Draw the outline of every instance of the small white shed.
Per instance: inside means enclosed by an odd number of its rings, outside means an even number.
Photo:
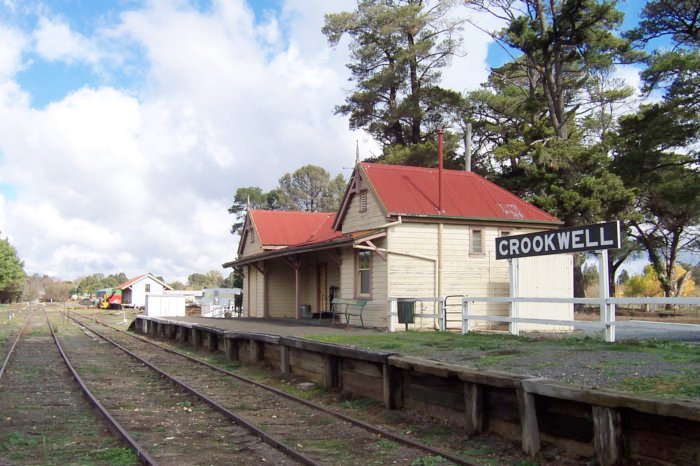
[[[185,316],[185,300],[184,296],[157,294],[149,294],[145,296],[145,308],[144,312],[146,316]]]
[[[135,308],[144,308],[146,304],[146,295],[150,293],[155,294],[163,294],[165,290],[172,290],[172,288],[152,274],[149,273],[132,278],[128,281],[123,283],[118,286],[122,291],[122,305]]]

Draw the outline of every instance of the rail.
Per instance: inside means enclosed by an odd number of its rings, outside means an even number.
[[[372,433],[408,446],[418,448],[434,455],[441,456],[453,463],[468,466],[475,466],[475,464],[430,446],[418,443],[405,436],[397,434],[336,411],[322,406],[309,400],[297,397],[289,393],[228,371],[198,359],[192,356],[170,348],[165,347],[150,340],[103,323],[98,320],[80,314],[80,318],[86,319],[120,333],[161,349],[169,353],[174,354],[247,384],[251,385],[323,413],[334,417],[364,429]],[[74,321],[78,320],[71,316]]]
[[[246,420],[240,416],[232,412],[204,394],[164,371],[145,359],[137,355],[101,333],[92,328],[91,331],[99,337],[122,351],[160,375],[203,401],[215,410],[222,414],[229,419],[242,426],[253,434],[259,437],[262,441],[306,465],[314,466],[318,464],[317,462],[300,452],[290,447]],[[68,317],[80,325],[80,322],[72,316]]]
[[[71,374],[90,403],[103,417],[106,421],[111,431],[121,438],[129,447],[135,451],[141,463],[148,465],[157,465],[157,463],[137,441],[132,437],[128,433],[109,413],[97,398],[92,393],[85,384],[71,363],[68,357],[64,351],[49,320],[45,310],[44,313],[54,341],[63,360]]]
[[[3,362],[2,366],[0,366],[0,380],[1,380],[7,366],[17,344],[22,334],[26,328],[28,324],[28,319],[22,327],[15,337],[13,342],[10,347]]]

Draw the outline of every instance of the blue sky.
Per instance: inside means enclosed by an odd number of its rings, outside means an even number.
[[[17,248],[28,272],[71,278],[98,272],[136,274],[152,272],[169,280],[184,280],[190,273],[220,270],[220,264],[234,258],[237,239],[228,233],[233,219],[226,212],[237,186],[274,187],[281,176],[309,163],[323,166],[334,176],[353,163],[357,140],[363,157],[377,152],[378,146],[365,133],[350,131],[346,119],[333,113],[349,88],[347,43],[332,50],[321,33],[323,14],[353,9],[354,0],[0,0],[0,230]],[[465,52],[443,74],[443,85],[462,91],[477,88],[488,76],[488,65],[497,65],[503,58],[485,34],[467,26]],[[621,2],[630,23],[641,8],[641,2]],[[488,30],[499,27],[493,17],[478,15],[472,18]],[[619,73],[635,82],[636,71],[628,67]]]

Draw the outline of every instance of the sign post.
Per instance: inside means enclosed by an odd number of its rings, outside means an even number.
[[[518,286],[518,258],[507,259],[509,263],[510,293],[510,297],[518,297],[519,293]],[[509,311],[510,317],[519,317],[519,303],[515,302],[510,303]],[[510,322],[509,327],[510,333],[515,336],[519,335],[519,322]]]
[[[615,342],[615,309],[614,304],[608,304],[609,290],[608,249],[619,249],[621,242],[618,221],[610,222],[511,236],[496,237],[496,259],[509,259],[510,291],[511,297],[518,297],[518,258],[568,253],[595,251],[598,258],[598,263],[600,291],[600,321],[605,324],[605,342]],[[510,317],[519,317],[518,303],[510,302]],[[519,326],[517,322],[510,322],[510,333],[517,336],[519,332]]]

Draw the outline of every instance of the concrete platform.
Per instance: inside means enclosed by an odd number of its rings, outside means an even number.
[[[355,327],[336,323],[332,328],[328,319],[322,319],[319,324],[319,319],[302,319],[298,320],[288,319],[234,318],[214,318],[194,316],[185,316],[183,317],[161,317],[170,321],[194,323],[223,330],[296,337],[302,337],[310,335],[331,335],[335,334],[342,335],[375,335],[386,332],[378,329]]]

